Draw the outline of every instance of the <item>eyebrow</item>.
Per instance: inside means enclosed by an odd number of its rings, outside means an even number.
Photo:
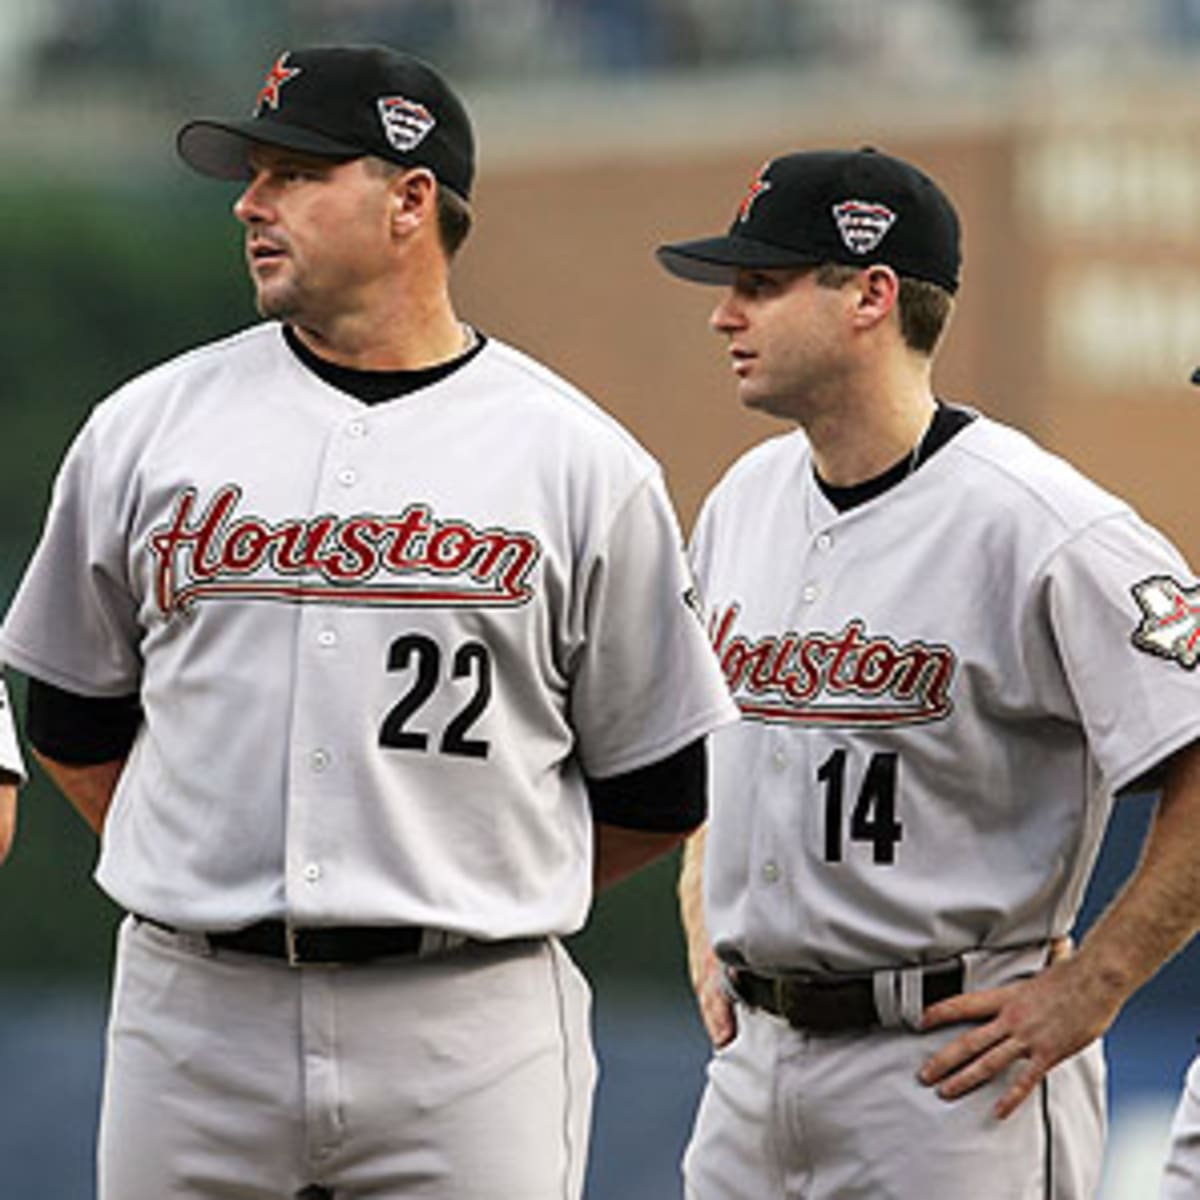
[[[263,146],[252,146],[247,153],[247,163],[253,169],[276,169],[290,167],[301,167],[307,169],[322,169],[335,167],[348,160],[338,159],[280,148]]]

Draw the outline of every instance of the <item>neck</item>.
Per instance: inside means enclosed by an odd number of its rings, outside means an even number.
[[[816,470],[822,480],[835,487],[851,487],[878,476],[915,450],[928,428],[936,410],[936,402],[930,390],[926,387],[911,392],[892,394],[885,405],[876,398],[863,411],[848,406],[806,426]]]
[[[292,328],[302,343],[316,355],[332,363],[360,370],[388,371],[424,369],[455,358],[470,345],[471,332],[458,320],[447,298],[443,303],[419,308],[410,303],[375,320],[348,318],[321,324],[300,320],[292,323]]]

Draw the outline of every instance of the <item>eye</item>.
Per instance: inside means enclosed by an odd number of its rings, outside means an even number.
[[[780,281],[775,277],[762,272],[754,271],[747,271],[739,274],[736,285],[736,291],[743,296],[754,298],[769,295],[780,288]]]

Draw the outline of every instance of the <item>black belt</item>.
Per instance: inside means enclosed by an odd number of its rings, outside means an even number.
[[[784,1018],[795,1028],[816,1032],[833,1033],[867,1029],[881,1024],[872,978],[866,977],[838,980],[815,979],[790,976],[765,977],[737,967],[728,973],[735,994],[750,1006]],[[925,967],[921,980],[923,1005],[927,1006],[962,993],[964,978],[962,963]]]
[[[243,928],[230,931],[189,933],[155,920],[134,914],[137,919],[168,932],[200,938],[213,951],[225,950],[283,960],[293,965],[309,964],[326,965],[360,963],[382,958],[418,955],[426,932],[421,927],[355,926],[296,928],[278,920],[264,920]]]

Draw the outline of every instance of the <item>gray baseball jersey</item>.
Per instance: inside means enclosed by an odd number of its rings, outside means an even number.
[[[13,773],[23,780],[25,779],[25,770],[18,742],[7,688],[4,680],[0,678],[0,769]]]
[[[1110,809],[1111,797],[1200,733],[1200,592],[1178,551],[1118,500],[1012,429],[981,417],[886,495],[840,515],[815,484],[807,441],[799,431],[755,447],[732,468],[705,504],[694,538],[694,560],[716,650],[744,721],[713,738],[714,778],[706,877],[709,930],[720,953],[764,970],[856,971],[946,958],[971,948],[1032,945],[1071,930]]]
[[[1200,1192],[1200,1055],[1196,1055],[1190,1063],[1174,1113],[1158,1196],[1158,1200],[1193,1200]]]
[[[140,692],[146,716],[109,812],[96,878],[122,907],[180,927],[214,930],[285,915],[298,925],[405,923],[490,939],[569,933],[582,925],[591,895],[591,822],[582,772],[605,778],[662,759],[735,715],[701,624],[687,602],[691,584],[679,532],[657,465],[614,421],[548,370],[495,340],[448,378],[389,404],[369,408],[324,383],[300,364],[272,322],[185,355],[138,378],[96,408],[68,453],[56,485],[44,535],[3,626],[3,655],[20,670],[79,694],[101,697]]]

